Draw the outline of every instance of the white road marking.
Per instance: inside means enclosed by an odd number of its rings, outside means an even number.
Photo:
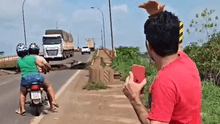
[[[56,99],[60,96],[65,89],[73,80],[79,73],[80,72],[82,71],[80,70],[79,70],[70,78],[69,79],[62,87],[57,93],[56,92],[55,99]]]
[[[80,72],[82,71],[80,70],[78,70],[74,75],[70,77],[68,81],[64,84],[60,90],[56,93],[55,98],[56,99],[60,96],[65,89],[74,79],[79,73]],[[45,115],[41,114],[39,117],[36,117],[31,120],[30,124],[36,124],[40,123],[40,122],[43,118]],[[94,55],[90,56],[90,57],[87,61],[87,62],[91,60],[93,56]],[[49,111],[45,110],[46,113],[49,113],[47,112]]]

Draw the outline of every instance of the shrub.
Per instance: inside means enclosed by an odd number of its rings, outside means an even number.
[[[195,42],[184,48],[184,52],[187,53],[190,58],[195,62],[200,74],[201,80],[212,81],[210,82],[215,82],[215,84],[220,85],[220,35],[216,35],[209,41],[201,46],[198,46]]]
[[[154,65],[147,57],[145,58],[140,57],[139,47],[120,47],[116,49],[117,53],[117,57],[115,57],[112,61],[111,67],[115,70],[114,71],[118,72],[122,75],[121,80],[124,81],[129,74],[129,70],[130,72],[131,70],[132,65],[136,64],[141,65],[146,67],[146,75],[150,76],[151,75],[155,75],[156,73],[156,68],[152,65]]]
[[[94,53],[91,61],[87,62],[87,66],[91,66],[92,62],[96,57],[97,53],[97,51],[94,52]]]
[[[101,63],[100,64],[103,68],[106,67],[106,63],[105,63],[103,58],[101,56]]]

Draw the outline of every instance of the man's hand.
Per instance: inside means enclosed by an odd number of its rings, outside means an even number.
[[[138,6],[139,8],[143,8],[144,9],[148,12],[150,16],[152,16],[162,13],[164,10],[165,5],[160,4],[158,1],[150,1],[146,2]]]
[[[134,80],[133,74],[134,73],[130,72],[130,77],[129,75],[126,79],[126,82],[124,86],[123,87],[123,91],[127,98],[131,101],[139,99],[140,94],[142,89],[143,89],[145,84],[146,84],[146,79],[145,79],[139,84],[134,82],[133,80]]]

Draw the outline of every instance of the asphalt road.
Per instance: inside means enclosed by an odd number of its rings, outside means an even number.
[[[16,74],[14,75],[8,75],[0,76],[0,124],[29,124],[31,120],[36,116],[33,115],[34,111],[34,110],[27,105],[26,106],[27,115],[23,117],[15,113],[15,110],[18,109],[19,105],[19,92],[20,86],[21,74]],[[66,69],[59,69],[55,71],[52,71],[45,75],[47,79],[51,82],[56,93],[65,83],[66,83],[69,78],[77,72],[77,69],[70,69],[64,68]],[[54,64],[55,63],[56,64],[61,62],[63,64],[70,63],[74,60],[78,61],[83,63],[88,61],[88,60],[93,54],[94,53],[81,55],[81,53],[77,52],[76,51],[74,57],[69,58],[65,60],[55,61],[51,62]],[[28,99],[29,95],[27,95]],[[73,82],[76,83],[78,82]]]

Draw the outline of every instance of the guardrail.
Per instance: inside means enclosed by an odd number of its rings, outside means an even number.
[[[16,55],[10,55],[12,56],[8,56],[2,57],[1,56],[0,61],[7,60],[12,60],[20,58]],[[40,52],[39,55],[43,55],[43,52]]]
[[[0,58],[0,61],[13,60],[20,58],[16,55],[12,56],[8,56]]]
[[[0,68],[11,68],[16,67],[18,58],[20,57],[16,55],[10,55],[12,56],[8,56],[2,57],[0,59]],[[43,52],[40,52],[39,55],[42,56],[43,56]]]

